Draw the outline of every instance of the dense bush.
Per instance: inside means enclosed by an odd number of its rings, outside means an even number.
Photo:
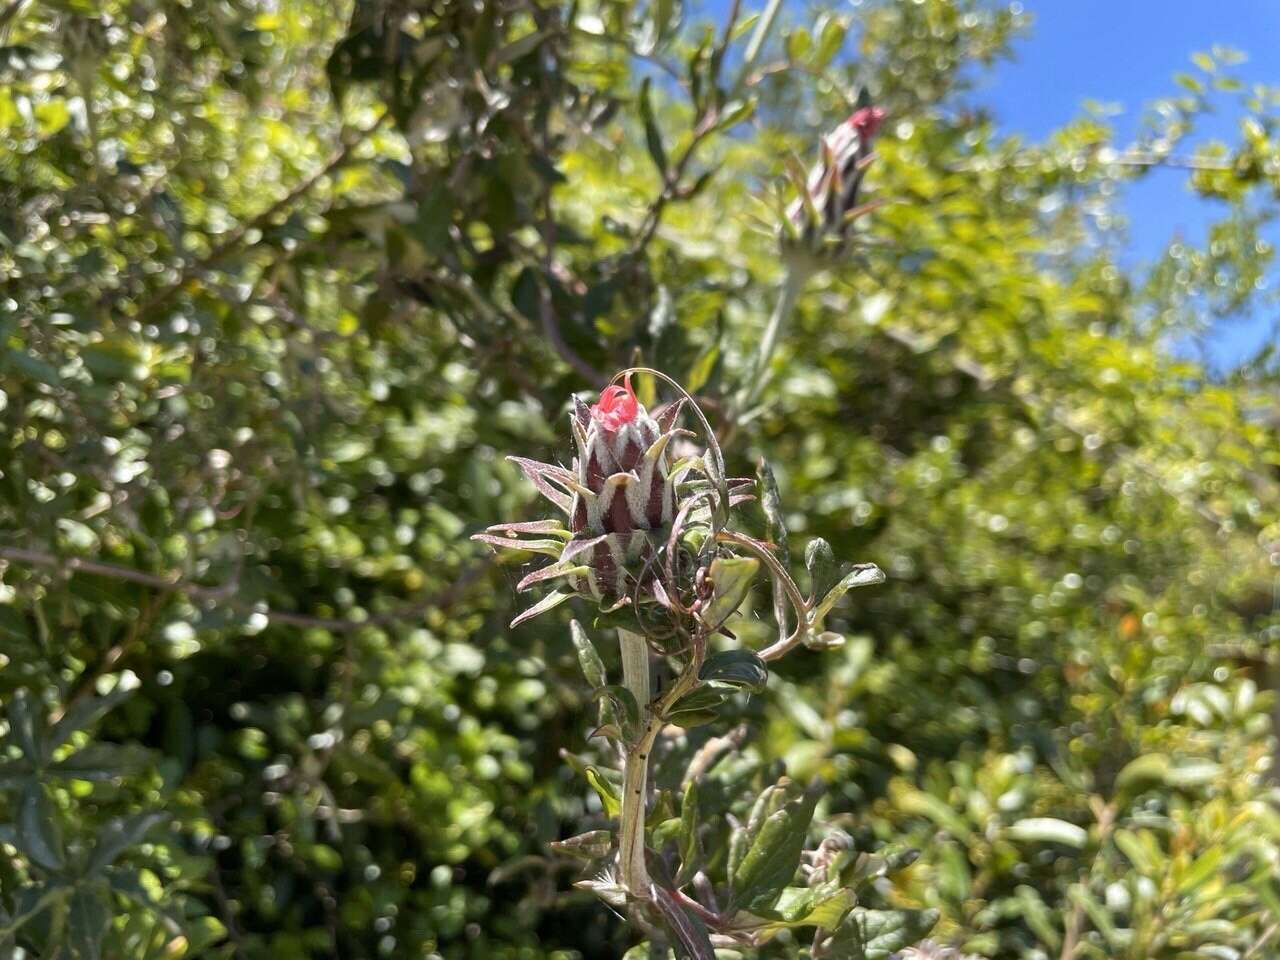
[[[1202,56],[1130,145],[1090,113],[1036,145],[998,136],[971,86],[1025,26],[1017,4],[876,1],[832,10],[737,9],[708,24],[679,4],[261,0],[18,0],[0,6],[0,699],[0,953],[37,957],[618,956],[640,938],[573,883],[582,865],[547,845],[606,822],[594,792],[561,755],[586,756],[595,707],[581,686],[568,621],[595,615],[577,601],[510,631],[523,566],[468,539],[489,523],[541,515],[509,452],[568,462],[567,400],[639,360],[683,382],[709,413],[733,475],[752,475],[766,453],[776,472],[794,551],[819,534],[843,557],[876,561],[889,578],[846,599],[827,620],[848,642],[779,662],[767,692],[727,709],[747,730],[736,763],[708,780],[759,791],[784,768],[800,784],[821,777],[820,819],[903,869],[865,889],[878,906],[940,911],[931,939],[989,957],[1260,957],[1280,943],[1280,831],[1272,724],[1280,488],[1274,355],[1211,374],[1172,346],[1266,301],[1280,176],[1275,89],[1240,89],[1227,51]],[[887,111],[856,246],[791,288],[777,230],[822,134],[847,116],[860,89]],[[1215,219],[1204,237],[1177,237],[1154,265],[1132,266],[1117,205],[1126,181],[1183,176]],[[1235,143],[1199,143],[1197,119],[1228,100],[1246,114]],[[767,644],[773,605],[762,588],[732,627],[746,646]],[[809,950],[784,932],[760,952],[803,957]],[[618,658],[604,625],[592,629],[610,672]]]

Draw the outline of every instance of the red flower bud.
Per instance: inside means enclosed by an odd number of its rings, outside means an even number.
[[[611,432],[616,432],[619,428],[635,419],[638,409],[638,402],[630,382],[629,374],[625,379],[625,388],[616,384],[607,387],[601,392],[599,402],[590,408],[591,415],[595,421]]]
[[[876,107],[864,107],[854,112],[847,120],[848,125],[854,129],[864,141],[868,141],[875,136],[886,116],[886,112],[882,108]]]

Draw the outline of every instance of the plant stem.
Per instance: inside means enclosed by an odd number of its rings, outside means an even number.
[[[643,636],[619,628],[624,684],[640,705],[643,728],[636,741],[627,744],[619,837],[619,862],[620,880],[634,899],[651,900],[653,883],[645,861],[645,820],[650,756],[668,711],[682,697],[696,686],[705,654],[704,638],[695,638],[689,658],[674,681],[656,702],[650,703],[650,655],[648,643]]]
[[[782,5],[782,0],[771,0],[762,14],[748,43],[735,91],[742,88],[749,82],[750,76],[756,65]]]
[[[767,368],[784,326],[793,312],[799,296],[813,272],[812,267],[794,259],[789,266],[773,311],[759,346],[752,370],[752,374],[740,405],[743,413],[757,399],[767,382]]]
[[[619,627],[618,631],[621,648],[624,686],[632,693],[640,709],[645,729],[637,743],[629,744],[625,760],[620,831],[620,869],[622,882],[634,898],[648,899],[651,885],[644,854],[644,835],[649,755],[659,727],[650,715],[650,656],[647,642],[644,637]]]

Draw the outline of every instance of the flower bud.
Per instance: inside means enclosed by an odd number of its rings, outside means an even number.
[[[655,535],[672,523],[675,506],[674,478],[671,473],[668,447],[673,437],[682,432],[674,427],[683,403],[670,404],[653,417],[637,399],[628,376],[623,385],[606,386],[596,404],[589,406],[575,396],[571,424],[577,452],[571,469],[518,457],[508,458],[519,465],[537,489],[568,516],[568,529],[555,520],[493,526],[473,538],[497,547],[547,553],[556,561],[524,577],[516,587],[521,590],[546,581],[559,580],[566,589],[516,618],[517,623],[576,593],[612,605],[652,599],[652,575],[646,572],[655,547]],[[533,539],[523,539],[521,535],[538,535]]]
[[[862,106],[823,139],[820,159],[809,171],[801,188],[801,196],[787,208],[792,243],[817,255],[833,244],[841,248],[850,236],[852,221],[872,207],[860,204],[859,194],[866,169],[872,158],[870,145],[886,116],[884,109],[872,106]]]

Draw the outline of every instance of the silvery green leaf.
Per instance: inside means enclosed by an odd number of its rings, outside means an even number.
[[[106,696],[86,696],[71,704],[51,730],[49,748],[51,752],[66,743],[75,732],[87,728],[134,693],[136,685],[118,683]]]
[[[91,874],[110,865],[130,848],[138,845],[150,830],[164,821],[167,817],[164,813],[152,811],[113,819],[98,832],[95,845],[86,872]]]
[[[710,602],[701,613],[702,620],[712,631],[722,625],[739,607],[747,595],[754,581],[760,565],[758,559],[746,557],[720,557],[712,561],[709,571],[709,577],[714,586],[714,593]]]
[[[43,705],[37,697],[27,688],[20,688],[15,692],[8,711],[11,737],[27,759],[36,766],[42,765],[46,757],[43,741],[45,723]]]
[[[88,886],[80,886],[69,900],[66,922],[67,939],[79,960],[97,960],[101,956],[100,949],[111,920],[111,909],[103,892]]]
[[[548,845],[556,852],[586,860],[594,860],[607,856],[612,849],[613,843],[613,835],[611,831],[602,829],[589,831],[560,841],[553,841]]]
[[[700,846],[698,833],[699,813],[699,792],[696,778],[689,780],[682,799],[679,838],[679,843],[681,862],[676,880],[677,886],[691,879],[698,866],[700,858]]]
[[[861,563],[846,566],[842,571],[840,577],[822,598],[814,610],[813,619],[814,624],[820,624],[831,609],[849,590],[853,588],[883,583],[886,579],[882,570],[873,563]]]
[[[765,516],[767,536],[774,547],[780,562],[785,567],[789,567],[790,557],[788,533],[782,511],[780,497],[775,477],[768,461],[762,458],[758,466],[756,480],[759,499]]]
[[[727,691],[705,685],[697,688],[684,696],[669,708],[664,718],[668,723],[687,728],[701,725],[711,721],[717,716],[716,710],[729,695]]]
[[[1007,831],[1007,835],[1012,839],[1020,841],[1056,843],[1082,850],[1088,843],[1088,832],[1077,825],[1059,819],[1047,817],[1023,818],[1012,824]]]
[[[839,579],[835,555],[830,545],[824,538],[815,537],[807,545],[805,555],[805,565],[810,577],[811,594],[815,599],[826,596]]]

